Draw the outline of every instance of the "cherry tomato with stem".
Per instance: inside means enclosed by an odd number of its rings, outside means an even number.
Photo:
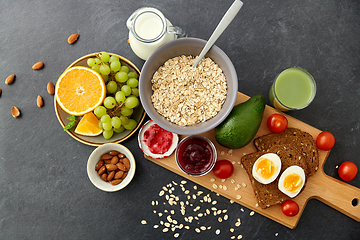
[[[290,217],[297,215],[299,211],[299,207],[297,203],[295,201],[291,200],[285,200],[287,201],[283,202],[281,208],[283,213],[287,216],[292,216]]]
[[[271,131],[275,133],[279,133],[283,132],[287,129],[288,125],[288,121],[286,117],[284,115],[280,114],[271,114],[267,120],[267,125],[270,130]]]
[[[338,169],[338,173],[341,179],[345,181],[350,181],[355,178],[356,175],[358,171],[356,164],[350,161],[345,161],[347,162],[343,162]]]
[[[321,150],[327,151],[332,149],[334,147],[335,141],[335,137],[331,133],[327,131],[323,131],[318,135],[316,139],[316,143],[317,147]]]
[[[213,171],[214,175],[219,178],[221,179],[225,179],[228,178],[232,175],[234,171],[234,167],[232,163],[228,160],[218,160],[215,165],[212,171]]]

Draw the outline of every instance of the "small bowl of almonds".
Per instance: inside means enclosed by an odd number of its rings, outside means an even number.
[[[113,143],[108,143],[98,147],[93,151],[89,157],[87,165],[87,173],[90,180],[95,186],[101,190],[108,192],[114,192],[122,189],[128,185],[134,177],[136,166],[135,160],[133,155],[129,149],[122,145]]]

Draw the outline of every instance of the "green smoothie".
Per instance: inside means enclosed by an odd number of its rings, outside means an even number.
[[[313,99],[315,95],[316,91],[316,85],[314,80],[312,76],[305,70],[297,67],[293,67],[285,70],[278,75],[271,88],[269,94],[270,101],[274,107],[281,111],[297,109],[301,109],[309,105]]]

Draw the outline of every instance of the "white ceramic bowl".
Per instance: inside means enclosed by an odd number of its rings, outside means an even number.
[[[228,115],[234,106],[238,91],[238,80],[235,68],[228,56],[218,47],[214,45],[204,57],[210,57],[222,70],[226,78],[227,84],[227,97],[220,111],[212,118],[206,121],[190,126],[181,126],[171,122],[157,112],[152,103],[151,97],[152,93],[152,85],[151,80],[155,72],[168,60],[175,57],[183,55],[190,56],[198,56],[205,45],[207,41],[196,38],[181,38],[167,43],[158,48],[146,61],[141,71],[141,74],[139,80],[139,93],[141,102],[146,112],[152,120],[156,122],[162,128],[171,132],[183,135],[192,135],[206,132],[218,126]]]
[[[74,131],[75,128],[65,131],[76,140],[83,143],[87,145],[95,146],[99,146],[103,144],[110,143],[119,143],[127,139],[136,132],[141,125],[146,115],[146,113],[141,105],[134,109],[134,113],[132,114],[132,118],[138,122],[138,124],[136,128],[132,130],[126,130],[120,133],[116,133],[109,139],[105,139],[101,133],[99,136],[83,136],[76,133]],[[54,102],[55,112],[60,123],[63,129],[66,124],[70,122],[67,118],[69,117],[69,114],[62,110],[54,97]],[[68,68],[75,66],[84,66],[88,67],[87,63],[87,59],[95,57],[97,53],[93,53],[82,57],[78,59],[68,66]],[[133,71],[140,75],[140,71],[132,62],[125,58],[119,55],[109,52],[110,56],[114,55],[119,57],[121,64],[129,67]],[[79,117],[76,118],[79,120]]]
[[[87,173],[90,180],[98,189],[108,192],[114,192],[122,189],[130,183],[134,176],[136,168],[136,164],[135,159],[133,155],[129,149],[124,146],[120,144],[111,143],[107,143],[96,148],[91,154],[88,159],[87,166]],[[103,181],[100,176],[95,170],[95,167],[99,160],[101,160],[101,156],[106,153],[108,153],[112,150],[115,150],[125,155],[129,159],[130,163],[130,169],[127,173],[127,175],[122,182],[117,185],[112,185],[111,183]]]

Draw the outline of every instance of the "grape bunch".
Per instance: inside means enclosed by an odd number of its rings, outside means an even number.
[[[131,117],[135,108],[140,105],[138,85],[139,84],[138,75],[136,72],[130,70],[128,66],[122,65],[120,59],[114,55],[110,56],[108,53],[103,51],[93,58],[89,58],[87,61],[88,66],[99,73],[100,73],[106,85],[107,95],[102,105],[94,109],[94,114],[99,118],[99,127],[104,130],[102,135],[106,139],[110,139],[114,133],[118,133],[136,128],[137,124],[136,120],[132,119]]]

